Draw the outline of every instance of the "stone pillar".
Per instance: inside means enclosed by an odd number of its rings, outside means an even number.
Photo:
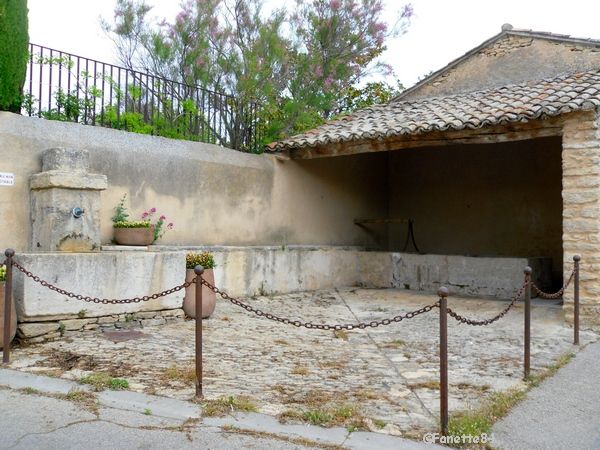
[[[42,172],[30,176],[32,233],[31,251],[66,251],[77,252],[98,250],[100,246],[100,191],[107,188],[107,176],[99,174],[89,173],[89,155],[87,151],[62,148],[54,148],[46,151],[42,157]]]
[[[572,271],[573,265],[573,256],[577,254],[581,255],[581,325],[585,328],[600,329],[600,119],[596,110],[567,116],[563,129],[562,171],[563,223],[563,260],[565,281]],[[573,290],[571,285],[564,296],[564,309],[567,322],[573,323]]]

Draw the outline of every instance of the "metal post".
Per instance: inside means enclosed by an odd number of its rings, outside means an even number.
[[[449,419],[448,408],[448,349],[447,320],[447,298],[449,294],[449,290],[445,287],[442,287],[437,291],[440,298],[440,411],[441,433],[443,435],[448,435],[448,423]]]
[[[528,265],[524,270],[525,276],[525,286],[524,299],[525,303],[524,320],[524,379],[527,380],[530,374],[530,342],[531,336],[530,332],[531,322],[531,281],[532,269]]]
[[[579,309],[580,303],[579,292],[580,270],[579,264],[581,259],[580,255],[573,255],[574,267],[574,344],[579,346]]]
[[[195,328],[196,372],[196,399],[203,399],[203,383],[202,376],[203,372],[202,367],[202,286],[203,286],[201,282],[204,269],[201,265],[197,265],[194,270],[196,275],[195,300]]]
[[[8,364],[10,361],[11,316],[12,298],[12,264],[15,251],[9,248],[5,250],[6,262],[6,278],[5,285],[4,308],[4,320],[3,343],[3,364]]]

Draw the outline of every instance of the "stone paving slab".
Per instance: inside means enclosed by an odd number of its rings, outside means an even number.
[[[189,418],[199,418],[201,414],[200,406],[180,400],[162,397],[152,396],[137,392],[107,390],[97,394],[98,400],[101,405],[119,409],[125,409],[142,413],[147,410],[151,410],[153,414],[161,417],[185,420]]]
[[[300,415],[315,408],[350,405],[366,417],[370,430],[393,435],[413,435],[437,429],[439,417],[438,353],[439,325],[438,310],[388,326],[343,332],[311,330],[284,325],[253,316],[229,303],[219,300],[215,314],[204,322],[204,395],[209,399],[232,396],[248,396],[256,403],[259,412],[272,416],[292,412]],[[14,350],[12,367],[35,373],[49,373],[75,380],[89,373],[102,372],[129,380],[131,390],[186,400],[193,397],[194,321],[180,321],[162,326],[144,328],[144,336],[133,340],[114,342],[103,338],[99,331],[67,332],[61,340]],[[501,320],[488,327],[468,327],[449,318],[449,354],[450,410],[454,412],[474,406],[491,391],[522,385],[523,307],[518,305]],[[398,290],[341,289],[245,299],[249,304],[280,316],[320,323],[353,323],[395,316],[437,302],[437,297]],[[564,325],[562,308],[552,303],[535,302],[532,311],[532,368],[534,373],[551,364],[562,354],[578,350],[572,344],[572,330]],[[491,317],[504,308],[506,302],[481,299],[461,299],[450,296],[449,305],[460,314],[477,318]],[[582,332],[583,343],[598,339],[593,332]]]

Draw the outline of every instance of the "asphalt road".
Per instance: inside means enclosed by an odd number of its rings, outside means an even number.
[[[547,379],[536,388],[530,391],[526,399],[493,427],[493,446],[498,449],[525,450],[540,449],[549,450],[558,449],[600,450],[600,341],[587,346],[566,366],[559,370],[555,376]]]

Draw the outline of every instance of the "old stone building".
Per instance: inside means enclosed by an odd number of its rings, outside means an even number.
[[[391,252],[401,250],[406,238],[406,221],[411,221],[420,251],[430,254],[523,257],[543,257],[554,288],[559,288],[571,273],[573,255],[582,255],[582,313],[585,323],[592,326],[600,325],[600,97],[600,41],[518,29],[506,24],[500,33],[407,90],[388,104],[367,108],[303,134],[269,145],[269,151],[294,160],[333,158],[341,162],[359,156],[376,167],[386,187],[385,206],[380,215],[363,221],[364,232],[379,236]],[[572,299],[570,294],[564,299],[567,319],[572,317]],[[356,178],[357,185],[367,181]]]

